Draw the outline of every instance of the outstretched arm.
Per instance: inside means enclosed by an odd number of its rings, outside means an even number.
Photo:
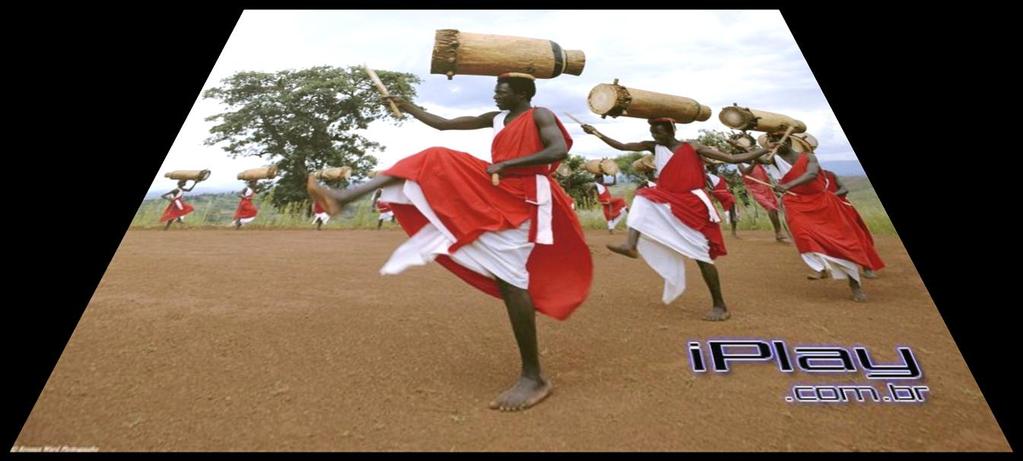
[[[712,147],[694,143],[693,146],[697,153],[706,158],[717,160],[728,163],[737,163],[748,162],[770,152],[766,149],[760,148],[740,154],[734,155],[730,155]]]
[[[421,108],[402,98],[397,96],[388,96],[384,98],[393,102],[403,111],[411,115],[425,124],[439,130],[469,130],[487,128],[492,127],[494,116],[499,113],[495,111],[486,113],[478,116],[466,116],[448,119],[427,112]]]
[[[624,151],[645,151],[654,152],[655,144],[653,141],[644,141],[627,143],[623,143],[609,137],[601,133],[592,126],[587,124],[583,124],[582,127],[585,132],[594,135],[611,147],[617,150]]]

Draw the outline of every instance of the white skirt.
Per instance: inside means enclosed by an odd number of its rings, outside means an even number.
[[[476,240],[463,246],[452,254],[447,250],[457,240],[438,218],[427,201],[419,185],[415,181],[407,180],[384,188],[380,200],[392,203],[413,205],[429,222],[395,250],[379,272],[383,275],[397,274],[412,266],[420,266],[432,261],[439,255],[447,255],[458,264],[472,271],[487,277],[500,279],[521,289],[528,289],[529,275],[525,265],[535,244],[529,241],[530,220],[525,221],[519,228],[481,234]]]
[[[840,280],[850,277],[858,283],[860,282],[859,265],[851,261],[826,255],[821,253],[813,252],[799,254],[805,262],[814,272],[819,272],[826,269],[831,273],[832,278]]]
[[[330,218],[329,214],[325,212],[320,212],[322,213],[316,213],[312,222],[315,224],[318,218],[324,225],[328,222]]]
[[[637,245],[637,250],[643,258],[665,281],[662,300],[665,304],[669,304],[680,296],[685,290],[685,258],[693,259],[713,264],[709,254],[709,242],[703,234],[679,221],[672,213],[669,204],[655,203],[641,196],[635,196],[628,217],[627,226],[642,233]]]

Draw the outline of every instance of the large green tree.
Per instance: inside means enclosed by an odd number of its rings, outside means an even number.
[[[304,183],[308,172],[325,167],[348,166],[353,168],[353,180],[364,178],[376,164],[376,158],[368,152],[383,151],[384,147],[358,133],[375,120],[388,119],[397,122],[363,68],[352,66],[345,68],[323,66],[300,70],[286,70],[272,73],[258,72],[239,72],[223,80],[221,85],[206,91],[202,97],[220,101],[228,111],[208,117],[207,121],[217,122],[204,143],[219,146],[233,158],[245,156],[262,158],[279,166],[279,178],[267,198],[276,209],[285,210],[289,204],[308,203]],[[413,100],[416,93],[414,85],[421,81],[417,76],[407,73],[376,71],[391,94]]]

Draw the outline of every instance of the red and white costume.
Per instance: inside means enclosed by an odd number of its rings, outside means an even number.
[[[233,218],[234,219],[233,224],[247,224],[253,221],[258,213],[258,210],[253,203],[254,190],[247,186],[243,192],[243,196],[240,201]]]
[[[685,291],[685,258],[711,263],[716,257],[726,254],[724,242],[719,223],[721,219],[706,193],[705,170],[699,154],[687,143],[682,143],[673,152],[664,145],[656,145],[654,162],[657,169],[657,184],[637,190],[632,204],[627,222],[629,227],[642,233],[637,245],[638,254],[665,280],[662,301],[668,305]]]
[[[165,222],[180,218],[182,218],[193,211],[195,210],[191,205],[183,201],[183,196],[184,192],[180,189],[175,189],[173,197],[160,218],[160,222]]]
[[[394,216],[393,210],[388,203],[381,200],[376,200],[376,210],[379,214],[378,221],[382,221],[389,220]]]
[[[495,277],[528,291],[537,311],[557,319],[566,319],[586,298],[592,281],[592,260],[577,217],[571,209],[569,197],[551,177],[558,164],[515,168],[502,171],[499,186],[492,186],[490,175],[484,171],[490,164],[469,154],[441,147],[432,147],[403,159],[382,174],[405,180],[384,188],[380,199],[389,203],[397,219],[410,238],[397,249],[381,269],[381,274],[397,274],[411,266],[422,265],[434,260],[477,289],[496,297],[500,296]],[[494,117],[495,136],[491,148],[493,161],[498,162],[534,154],[544,148],[531,109],[505,125],[506,110]],[[556,121],[567,146],[571,148],[572,140],[561,123]]]
[[[598,195],[598,200],[602,207],[605,218],[608,224],[608,229],[614,229],[620,221],[624,218],[628,208],[623,198],[612,197],[608,188],[599,182],[594,182]]]
[[[759,163],[754,163],[752,170],[748,175],[742,175],[746,189],[756,202],[762,206],[765,210],[772,211],[776,211],[778,207],[777,197],[771,187],[764,184],[758,183],[750,179],[751,178],[770,184],[771,180],[764,166]]]
[[[322,206],[320,202],[314,200],[313,207],[313,212],[314,216],[312,221],[314,224],[318,220],[320,220],[322,224],[326,224],[329,220],[330,216],[327,212],[324,206]]]
[[[846,196],[837,196],[846,205],[843,210],[847,215],[856,225],[857,235],[864,247],[870,263],[866,268],[876,271],[882,269],[885,265],[876,250],[874,240],[867,226],[853,205]],[[833,194],[838,190],[837,182],[834,173],[830,171],[821,169],[821,173],[825,176],[826,187],[829,192]]]
[[[836,280],[851,277],[860,282],[859,266],[870,267],[870,260],[858,234],[857,226],[846,212],[847,206],[835,194],[828,192],[824,174],[820,174],[812,181],[790,189],[795,195],[783,194],[782,199],[787,221],[795,244],[804,262],[815,272],[827,269]],[[810,157],[803,152],[794,165],[790,165],[780,156],[773,157],[775,164],[782,175],[780,182],[785,184],[806,173]]]
[[[725,212],[724,219],[729,219],[728,211],[732,209],[737,202],[735,197],[727,186],[727,182],[720,177],[711,173],[707,173],[707,177],[711,185],[710,191],[713,198],[715,198],[722,206],[722,207]],[[738,207],[734,211],[738,220]]]

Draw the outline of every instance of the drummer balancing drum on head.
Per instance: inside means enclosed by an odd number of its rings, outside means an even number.
[[[276,177],[278,170],[276,166],[272,166],[245,170],[238,174],[238,179],[246,181],[247,186],[243,190],[239,192],[240,201],[235,213],[232,223],[237,231],[243,225],[252,222],[259,213],[253,202],[259,179],[271,179]]]
[[[594,174],[594,189],[608,225],[609,234],[613,234],[615,228],[620,221],[624,219],[628,210],[625,200],[619,197],[613,197],[608,186],[616,184],[617,178],[617,166],[613,160],[606,159],[597,163],[594,168],[588,161],[586,166],[587,170]],[[611,178],[610,182],[605,178]]]
[[[781,202],[796,247],[805,263],[816,272],[810,279],[822,278],[828,274],[837,279],[848,278],[853,300],[863,302],[867,299],[860,285],[860,267],[877,270],[883,265],[872,244],[867,242],[848,210],[848,206],[836,195],[828,191],[826,180],[811,146],[801,138],[796,136],[786,137],[777,132],[764,137],[766,146],[777,151],[772,160],[778,174],[776,190],[781,193]]]
[[[323,188],[311,176],[307,186],[312,196],[323,200],[332,216],[340,212],[343,205],[383,187],[381,200],[388,202],[401,226],[411,237],[393,253],[381,270],[381,274],[397,274],[411,267],[435,261],[474,287],[504,301],[520,355],[521,371],[517,382],[498,396],[489,407],[506,411],[522,410],[538,403],[551,393],[551,382],[541,374],[535,322],[536,311],[559,320],[566,319],[586,298],[592,281],[592,260],[579,222],[564,191],[550,177],[567,155],[573,139],[551,110],[530,105],[537,88],[531,75],[509,74],[497,78],[493,99],[499,109],[479,115],[447,119],[430,113],[398,97],[389,97],[400,109],[433,128],[444,130],[493,129],[491,164],[469,154],[435,146],[405,158],[370,181],[345,191]],[[492,183],[492,174],[500,175],[498,184]]]
[[[627,143],[620,142],[604,135],[590,125],[583,125],[583,130],[599,138],[612,148],[624,151],[648,151],[653,153],[657,181],[653,186],[637,190],[627,221],[629,231],[626,241],[619,245],[607,245],[611,251],[633,258],[641,257],[664,279],[663,302],[668,305],[685,291],[685,258],[695,260],[711,293],[714,305],[704,319],[715,321],[726,320],[730,315],[722,295],[718,272],[713,263],[715,258],[727,254],[719,223],[721,219],[705,191],[706,181],[703,157],[733,163],[752,160],[766,153],[766,148],[744,154],[732,156],[708,146],[680,141],[675,138],[675,121],[670,118],[649,119],[651,140]]]
[[[167,222],[163,230],[168,230],[174,222],[183,223],[183,218],[195,209],[183,200],[184,192],[190,192],[198,182],[194,181],[191,187],[186,187],[188,181],[183,179],[178,181],[176,188],[169,192],[160,196],[170,202],[164,211],[160,219],[161,222]]]
[[[176,170],[165,173],[165,177],[170,179],[177,180],[177,187],[171,191],[160,196],[170,202],[159,220],[166,223],[164,230],[168,230],[174,222],[183,223],[183,218],[194,210],[192,206],[185,202],[183,198],[185,192],[191,192],[198,183],[207,179],[211,172],[207,169],[202,170]],[[187,187],[188,180],[193,182],[191,187]]]
[[[243,225],[252,222],[258,214],[258,210],[254,204],[253,200],[257,184],[257,179],[249,179],[245,188],[237,194],[240,198],[238,206],[234,215],[232,223],[237,231]]]

